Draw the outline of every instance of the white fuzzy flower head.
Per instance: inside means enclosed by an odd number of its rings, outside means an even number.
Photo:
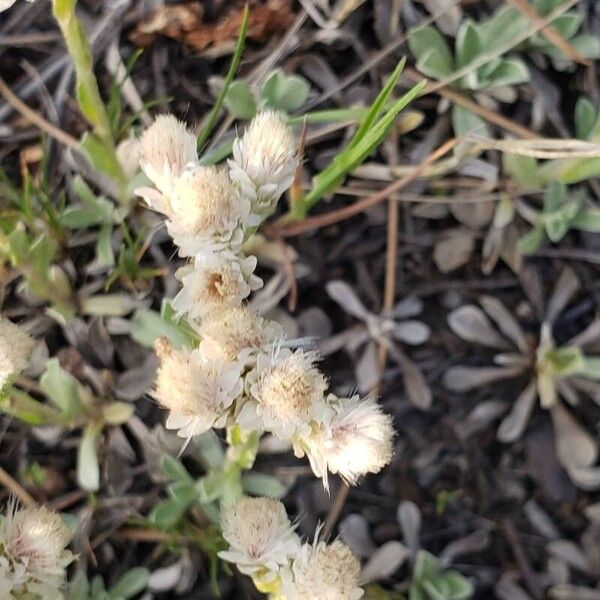
[[[317,357],[316,352],[306,352],[301,349],[293,351],[287,348],[276,348],[269,354],[264,353],[258,355],[255,369],[248,374],[246,382],[251,398],[244,405],[238,417],[238,423],[245,429],[264,429],[272,432],[282,439],[288,439],[296,434],[310,431],[312,421],[320,422],[327,419],[329,410],[324,398],[327,382],[325,377],[314,364]]]
[[[270,577],[275,578],[281,566],[287,566],[288,560],[296,554],[300,547],[300,541],[287,515],[284,505],[276,499],[243,497],[232,506],[224,509],[222,516],[222,526],[223,536],[229,544],[229,550],[220,552],[219,556],[226,561],[236,564],[242,573],[252,576],[259,576],[263,579]]]
[[[245,257],[226,251],[220,251],[213,248],[208,248],[198,254],[194,262],[193,268],[182,269],[178,274],[182,282],[182,288],[173,300],[172,305],[179,316],[186,314],[193,319],[199,319],[213,311],[224,307],[239,306],[249,295],[253,291],[262,287],[262,280],[253,274],[257,261],[253,256]]]
[[[246,363],[254,353],[282,338],[283,333],[281,327],[276,323],[260,316],[247,306],[221,308],[211,312],[204,317],[199,328],[199,333],[202,340],[200,344],[200,350],[206,356],[213,359],[218,358],[229,360],[239,359]]]
[[[284,577],[283,594],[286,600],[357,600],[363,597],[364,592],[358,583],[360,574],[360,563],[347,546],[338,540],[330,544],[320,542],[313,545],[303,545],[294,562],[290,573]]]
[[[58,515],[42,507],[17,509],[15,502],[10,502],[7,513],[0,526],[0,591],[4,593],[1,598],[29,598],[29,594],[45,598],[62,598],[60,590],[65,581],[65,568],[75,557],[66,547],[71,539],[71,533]]]
[[[161,363],[157,373],[154,396],[161,405],[170,411],[166,423],[167,429],[177,429],[180,437],[187,438],[204,432],[213,427],[223,427],[227,419],[229,408],[242,391],[241,371],[242,367],[240,363],[220,360],[208,360],[197,350],[175,350],[165,338],[160,338],[155,345]]]
[[[187,164],[197,160],[196,137],[187,129],[185,124],[172,115],[159,115],[151,126],[145,131],[140,140],[140,165],[147,176],[161,193],[167,197],[171,195],[174,181],[183,171]],[[145,187],[135,193],[143,196],[153,209],[165,212],[166,208],[160,194],[150,194]]]
[[[251,200],[252,212],[248,225],[256,225],[273,212],[280,197],[292,184],[295,172],[299,164],[294,136],[281,115],[273,111],[264,111],[255,116],[242,137],[235,140],[233,146],[233,160],[229,161],[230,177],[239,187],[242,195]]]
[[[393,450],[393,441],[394,433],[391,416],[384,413],[373,397],[360,399],[358,395],[348,398],[338,398],[331,393],[328,397],[328,402],[334,409],[333,416],[329,422],[313,429],[310,435],[297,441],[295,448],[298,455],[307,454],[316,476],[323,478],[326,488],[328,471],[339,475],[347,482],[354,485],[360,476],[369,473],[377,473],[391,461]]]
[[[174,182],[172,195],[170,199],[170,220],[167,227],[182,256],[195,256],[205,243],[225,244],[231,247],[239,247],[244,238],[240,224],[246,217],[249,211],[249,200],[239,196],[230,181],[227,173],[212,166],[198,166],[192,169],[185,170]]]
[[[22,371],[28,366],[29,359],[35,346],[35,341],[23,329],[6,318],[0,317],[0,389],[2,389],[8,382]]]
[[[16,1],[17,0],[0,0],[0,12],[2,12],[6,10],[12,6]],[[35,0],[26,0],[31,3]]]

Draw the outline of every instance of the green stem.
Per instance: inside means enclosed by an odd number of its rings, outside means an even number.
[[[101,96],[93,68],[93,59],[90,45],[83,27],[76,14],[75,9],[78,0],[53,0],[53,13],[59,25],[69,53],[74,63],[76,74],[76,94],[79,105],[83,113],[93,128],[94,135],[97,139],[95,144],[96,148],[99,142],[105,154],[102,158],[103,170],[117,182],[121,190],[122,201],[127,199],[126,189],[128,181],[117,158],[114,138],[110,121],[106,108]],[[81,143],[89,153],[91,144]],[[93,156],[90,156],[92,162],[96,163]]]
[[[0,402],[0,411],[12,416],[32,426],[48,425],[57,426],[65,426],[65,422],[58,411],[49,406],[38,401],[25,392],[11,386],[6,392],[3,392]]]
[[[225,479],[221,501],[222,506],[230,505],[243,496],[243,490],[242,477],[243,471],[251,469],[254,463],[258,449],[258,444],[261,433],[257,431],[245,431],[236,425],[228,428],[227,433],[227,439],[229,446],[226,455],[223,471],[225,475]]]

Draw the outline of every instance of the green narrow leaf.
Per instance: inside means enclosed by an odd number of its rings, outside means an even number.
[[[518,249],[524,254],[531,254],[538,250],[545,238],[545,231],[543,223],[541,222],[536,225],[527,233],[518,240]]]
[[[110,595],[114,597],[120,597],[125,599],[129,599],[143,591],[147,586],[150,574],[148,569],[140,567],[135,567],[126,572],[109,590]]]
[[[206,123],[199,135],[197,145],[199,152],[201,152],[210,136],[215,125],[229,87],[237,71],[244,50],[247,33],[249,17],[249,10],[246,4],[236,46],[229,68],[228,72],[225,78],[223,87],[217,98],[209,115]]]
[[[169,498],[156,504],[153,508],[148,518],[150,522],[162,530],[169,531],[181,518],[186,511],[189,505],[184,504],[173,498]]]
[[[111,148],[107,148],[106,144],[98,137],[94,133],[87,132],[81,137],[80,146],[85,152],[92,165],[97,169],[119,182],[122,178],[122,170],[116,158],[115,151]]]
[[[574,218],[571,223],[571,226],[576,229],[583,231],[595,233],[600,233],[600,209],[593,207],[583,207]]]
[[[177,481],[192,482],[193,480],[184,465],[177,459],[169,455],[164,455],[161,466],[164,473],[170,480]]]
[[[344,151],[347,151],[359,144],[370,130],[374,122],[378,118],[395,87],[405,65],[406,60],[404,57],[398,64],[392,74],[388,79],[386,83],[372,104],[367,114],[361,123],[358,129]]]
[[[388,111],[375,124],[370,126],[364,133],[358,143],[347,147],[333,160],[331,164],[314,178],[312,189],[299,201],[292,206],[292,214],[294,218],[303,218],[313,205],[327,193],[339,185],[349,173],[365,160],[380,144],[393,124],[399,112],[421,93],[427,83],[423,81],[416,85],[401,98],[394,102]]]
[[[575,127],[576,135],[578,139],[586,140],[590,138],[594,127],[598,118],[598,110],[587,97],[581,96],[576,103],[574,115]]]

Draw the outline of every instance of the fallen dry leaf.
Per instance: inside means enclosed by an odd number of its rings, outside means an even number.
[[[147,46],[153,43],[159,35],[182,41],[189,46],[198,50],[203,50],[209,46],[231,41],[236,39],[241,25],[244,9],[244,2],[237,3],[215,21],[205,21],[203,8],[201,2],[193,2],[157,7],[145,21],[140,22],[130,36],[131,41],[140,46]],[[292,22],[294,16],[291,0],[269,0],[261,1],[255,0],[248,3],[250,11],[248,29],[248,38],[257,41],[264,41],[273,33],[285,30]]]

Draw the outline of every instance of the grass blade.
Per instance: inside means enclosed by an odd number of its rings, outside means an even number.
[[[207,121],[199,135],[197,144],[199,152],[201,152],[210,136],[213,130],[225,99],[229,87],[234,78],[240,63],[242,55],[244,50],[248,27],[249,15],[249,10],[246,4],[236,46],[223,86],[209,115]]]

